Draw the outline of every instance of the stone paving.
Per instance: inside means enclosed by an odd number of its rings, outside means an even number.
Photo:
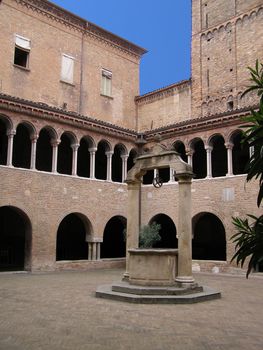
[[[263,350],[263,275],[251,277],[247,281],[244,276],[236,276],[208,274],[196,274],[195,278],[201,284],[216,288],[222,292],[222,299],[191,305],[139,305],[94,298],[94,292],[98,285],[120,280],[123,270],[95,270],[84,272],[65,272],[41,274],[0,274],[0,350],[123,350],[200,350]]]

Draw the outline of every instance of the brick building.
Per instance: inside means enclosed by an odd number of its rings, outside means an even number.
[[[125,178],[138,152],[147,151],[157,133],[161,135],[163,144],[178,151],[184,160],[192,164],[195,175],[192,186],[193,255],[197,268],[210,269],[215,266],[222,270],[231,269],[230,260],[233,253],[233,246],[229,239],[233,233],[232,216],[259,213],[255,203],[258,187],[256,183],[245,184],[244,167],[249,155],[248,147],[241,148],[240,116],[249,115],[249,108],[257,103],[255,96],[240,97],[248,82],[247,66],[254,65],[256,57],[262,60],[263,45],[262,34],[263,0],[192,0],[192,78],[138,97],[140,57],[147,51],[45,0],[1,0],[0,5],[0,31],[2,52],[0,66],[0,269],[51,270],[67,268],[81,268],[122,265],[125,249],[122,233],[126,223],[127,192]],[[170,169],[160,169],[160,175],[165,182],[161,189],[152,187],[153,171],[144,175],[141,196],[141,224],[157,221],[162,225],[160,247],[176,247],[177,206],[178,184]]]

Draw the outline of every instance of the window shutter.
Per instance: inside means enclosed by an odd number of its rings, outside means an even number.
[[[74,69],[74,58],[64,54],[62,56],[61,79],[62,80],[71,83],[73,83]]]
[[[30,50],[31,48],[30,43],[30,39],[25,38],[19,35],[15,35],[15,42],[16,46],[20,47],[21,48],[26,50]]]

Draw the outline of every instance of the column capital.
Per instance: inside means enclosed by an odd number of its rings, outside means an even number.
[[[92,148],[88,148],[88,150],[91,154],[92,153],[94,152],[94,154],[97,150],[97,147],[90,147]]]
[[[120,156],[122,160],[127,160],[129,156],[126,154],[124,154]]]
[[[32,142],[37,142],[37,140],[39,136],[38,134],[35,134],[31,136],[30,139]]]
[[[232,150],[234,146],[235,145],[231,142],[227,142],[224,144],[227,149],[231,149]]]
[[[107,157],[111,157],[114,153],[114,151],[106,151],[105,154]]]
[[[59,145],[61,141],[57,139],[51,139],[51,143],[50,141],[52,147],[55,147]]]
[[[16,134],[16,130],[10,130],[7,132],[7,136],[10,137],[14,137]]]
[[[209,145],[205,145],[205,147],[204,147],[207,152],[211,152],[213,150],[213,146]]]
[[[74,144],[71,144],[71,149],[72,147],[73,151],[75,151],[79,148],[80,144],[76,144],[78,143]]]
[[[191,149],[186,149],[185,153],[186,153],[187,156],[193,156],[193,155],[195,152],[195,150]]]

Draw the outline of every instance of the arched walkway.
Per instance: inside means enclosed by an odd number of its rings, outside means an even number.
[[[105,141],[103,140],[99,142],[96,153],[95,158],[95,178],[98,179],[106,180],[107,178],[107,156],[106,152],[109,152],[110,150],[109,144]]]
[[[9,206],[0,207],[0,271],[17,270],[26,270],[30,269],[31,259],[31,225],[28,218],[22,211],[17,208]]]
[[[216,135],[211,138],[210,143],[212,147],[211,159],[212,165],[212,177],[216,177],[225,176],[227,172],[227,150],[226,150],[224,138],[220,135]]]
[[[77,171],[77,175],[83,177],[89,178],[90,176],[90,153],[89,149],[91,148],[91,143],[89,139],[87,138],[82,138],[80,142],[80,146],[78,150],[78,156]]]
[[[112,181],[117,182],[122,182],[122,180],[124,177],[123,170],[124,170],[123,166],[124,158],[125,155],[128,159],[127,151],[123,145],[121,144],[117,144],[114,148],[114,152],[112,156]]]
[[[114,258],[125,257],[126,253],[126,245],[123,232],[126,228],[127,222],[126,218],[119,216],[113,216],[107,223],[104,230],[103,238],[103,242],[101,246],[101,258]]]
[[[206,260],[219,260],[226,261],[226,245],[225,230],[223,225],[220,219],[216,215],[209,213],[200,213],[193,218],[193,232],[192,249],[192,253],[193,259]]]
[[[157,248],[177,248],[178,246],[178,241],[176,237],[176,227],[173,221],[168,215],[164,214],[157,214],[150,220],[150,224],[154,222],[161,225],[161,229],[160,229],[159,233],[161,237],[161,241],[157,242],[154,247]]]
[[[73,151],[71,146],[72,144],[72,139],[71,135],[67,133],[63,133],[61,137],[61,141],[58,147],[58,158],[57,169],[59,173],[71,175],[72,173],[72,163]]]
[[[73,213],[66,216],[61,222],[58,229],[57,234],[56,260],[79,260],[88,259],[88,243],[86,240],[88,234],[90,234],[89,222],[84,216],[78,213]]]
[[[183,160],[183,161],[187,162],[187,157],[184,143],[181,141],[176,141],[173,145],[173,147],[172,147],[175,151],[179,153],[179,154]]]

